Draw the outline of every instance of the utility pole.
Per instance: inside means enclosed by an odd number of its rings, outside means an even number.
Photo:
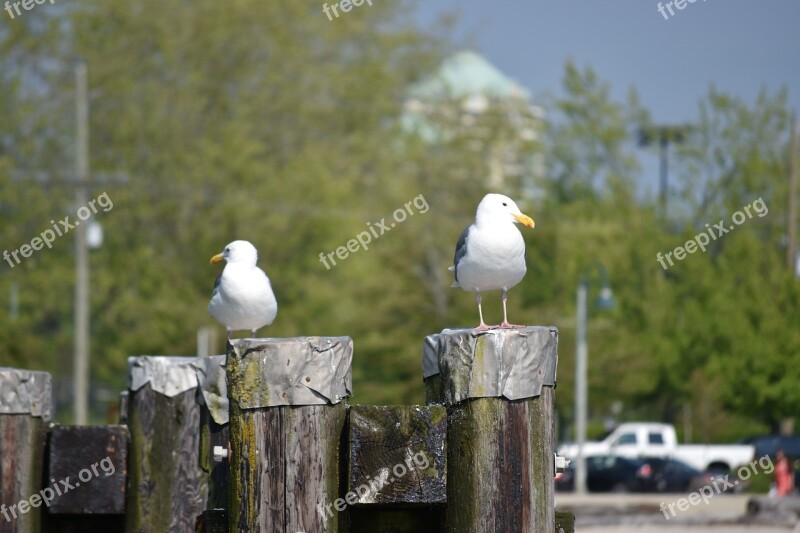
[[[89,269],[87,235],[87,222],[75,221],[76,283],[74,309],[75,321],[74,344],[74,422],[78,425],[86,425],[88,421],[89,371]],[[88,116],[87,70],[85,63],[80,63],[75,67],[76,89],[76,120],[77,124],[76,161],[76,199],[77,209],[87,204],[87,189],[89,173]]]
[[[789,178],[788,211],[788,218],[787,222],[788,230],[787,264],[792,273],[798,277],[796,244],[797,232],[797,191],[798,169],[798,153],[800,148],[797,143],[800,135],[796,114],[792,113],[791,132],[789,148],[790,173]]]

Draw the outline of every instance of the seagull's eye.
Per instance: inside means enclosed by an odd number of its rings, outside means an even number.
[[[508,203],[504,202],[502,204],[504,207],[508,205],[506,204]]]

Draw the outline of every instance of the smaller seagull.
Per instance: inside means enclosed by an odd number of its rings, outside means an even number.
[[[223,260],[227,263],[223,271],[216,280],[208,308],[210,315],[227,328],[227,338],[230,342],[232,332],[236,330],[250,330],[253,338],[259,328],[272,324],[277,314],[277,303],[269,279],[263,270],[256,266],[257,260],[257,250],[249,241],[237,240],[228,244],[222,252],[212,257],[209,263],[214,264]]]
[[[489,329],[523,327],[508,323],[506,309],[507,291],[521,281],[526,273],[525,252],[525,244],[522,235],[515,226],[517,222],[533,229],[534,221],[528,216],[523,214],[514,201],[506,196],[498,194],[487,194],[478,206],[475,221],[463,231],[457,242],[453,266],[448,269],[456,275],[452,287],[460,287],[469,292],[475,291],[480,323],[473,331],[484,331]],[[502,289],[503,322],[497,326],[488,326],[484,323],[481,306],[481,291]]]

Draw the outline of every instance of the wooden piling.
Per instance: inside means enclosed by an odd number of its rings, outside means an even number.
[[[347,505],[347,533],[371,533],[395,531],[413,531],[417,533],[440,533],[447,490],[446,439],[447,412],[443,406],[381,406],[355,405],[348,408],[348,451],[347,491],[340,499],[327,505]]]
[[[195,358],[185,357],[142,356],[129,358],[129,378],[128,425],[130,433],[129,489],[127,495],[126,531],[133,532],[168,531],[173,532],[194,532],[197,518],[206,507],[207,475],[199,468],[199,408],[195,400],[197,384],[195,369],[191,364]]]
[[[51,377],[49,373],[0,367],[0,533],[40,532],[43,504],[40,494],[43,470],[47,429],[52,413]]]
[[[326,505],[339,497],[340,449],[345,424],[346,408],[343,401],[351,392],[352,340],[348,337],[302,337],[285,339],[239,339],[228,345],[226,367],[230,408],[230,476],[229,531],[308,532],[325,533],[338,531],[338,511],[327,512]]]
[[[209,484],[208,489],[207,510],[228,509],[229,462],[227,457],[215,457],[215,448],[227,451],[229,447],[229,406],[225,368],[225,355],[198,357],[193,364],[195,368],[198,381],[198,392],[196,398],[200,411],[200,466],[208,475]]]
[[[554,482],[553,406],[557,359],[557,329],[542,327],[527,327],[518,329],[496,330],[473,334],[472,330],[445,330],[438,336],[439,398],[448,408],[447,461],[448,465],[447,500],[444,531],[458,533],[467,531],[478,533],[499,531],[529,533],[555,531]]]
[[[64,533],[94,531],[123,531],[125,527],[125,500],[127,476],[127,459],[129,435],[127,427],[122,425],[106,426],[72,426],[54,425],[49,432],[48,458],[44,486],[52,494],[68,485],[69,490],[53,498],[43,518],[43,531]]]
[[[446,455],[446,409],[441,406],[382,406],[354,405],[349,408],[348,469],[348,495],[357,495],[356,505],[380,504],[422,504],[426,506],[445,503],[447,474]]]

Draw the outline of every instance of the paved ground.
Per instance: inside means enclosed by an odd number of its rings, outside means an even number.
[[[796,520],[772,516],[746,517],[746,509],[750,496],[729,494],[717,495],[709,499],[707,504],[701,500],[695,505],[682,504],[684,511],[679,510],[676,503],[682,498],[686,498],[687,494],[592,494],[579,496],[567,493],[556,493],[556,508],[572,510],[576,517],[576,531],[595,533],[675,533],[684,531],[695,532],[744,532],[785,533],[794,529]],[[669,504],[673,504],[674,515],[669,509]],[[662,501],[666,510],[661,510]],[[795,531],[800,532],[800,526]]]
[[[624,526],[617,525],[613,526],[587,526],[589,527],[576,526],[576,532],[601,533],[677,533],[681,532],[698,533],[704,532],[717,533],[785,533],[793,531],[789,528],[781,528],[759,525],[739,526],[733,525],[688,525],[660,526],[654,525]]]

